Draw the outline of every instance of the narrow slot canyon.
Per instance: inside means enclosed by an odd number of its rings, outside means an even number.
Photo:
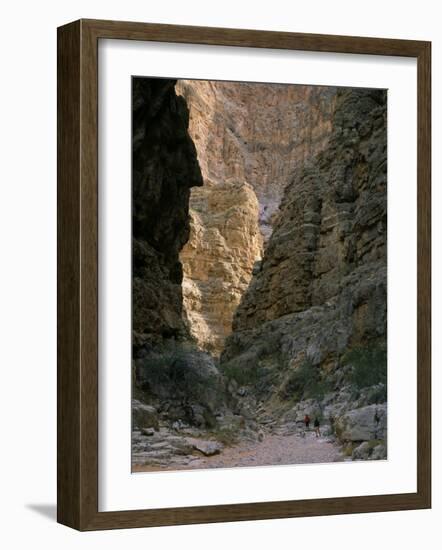
[[[144,471],[381,459],[387,456],[386,304],[387,184],[386,91],[293,85],[135,78],[133,84],[133,415],[132,455],[133,471]]]
[[[184,309],[190,331],[200,347],[216,356],[220,356],[226,338],[231,333],[234,314],[262,258],[264,249],[271,235],[285,187],[308,158],[322,150],[326,146],[331,127],[330,118],[336,90],[327,88],[230,82],[182,81],[177,82],[176,92],[185,99],[189,109],[189,133],[195,145],[204,182],[202,187],[192,189],[190,199],[190,237],[180,254],[184,274],[183,285]],[[305,107],[309,102],[312,108]]]

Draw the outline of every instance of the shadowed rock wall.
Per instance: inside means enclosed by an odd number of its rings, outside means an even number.
[[[133,295],[133,328],[135,353],[142,346],[161,342],[165,339],[182,337],[186,332],[182,317],[182,269],[178,253],[189,238],[189,220],[188,209],[191,186],[200,186],[203,182],[195,148],[188,132],[189,115],[185,100],[175,93],[175,80],[135,78],[133,82]]]

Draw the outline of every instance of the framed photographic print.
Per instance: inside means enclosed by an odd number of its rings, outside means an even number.
[[[431,506],[430,301],[430,42],[88,20],[79,20],[58,29],[58,521],[80,530],[89,530],[427,508]]]

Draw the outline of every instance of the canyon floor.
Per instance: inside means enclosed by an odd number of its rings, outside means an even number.
[[[133,466],[133,472],[200,469],[241,467],[296,464],[323,463],[338,462],[346,459],[337,445],[323,437],[317,437],[313,431],[308,431],[303,438],[299,435],[288,435],[268,434],[262,442],[243,442],[223,449],[221,453],[211,456],[201,456],[193,455],[179,461],[172,461],[169,467],[137,464]]]

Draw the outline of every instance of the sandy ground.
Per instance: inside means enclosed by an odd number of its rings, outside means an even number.
[[[193,456],[186,465],[180,465],[176,464],[169,467],[147,466],[136,465],[132,471],[186,470],[190,469],[227,468],[245,466],[281,465],[311,463],[327,463],[345,460],[337,446],[321,437],[317,438],[313,432],[307,432],[304,438],[297,435],[286,436],[278,435],[267,435],[263,442],[246,442],[230,447],[226,447],[220,454],[209,457],[201,456]]]

